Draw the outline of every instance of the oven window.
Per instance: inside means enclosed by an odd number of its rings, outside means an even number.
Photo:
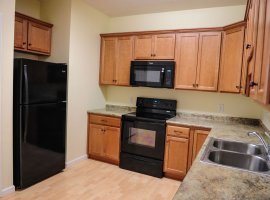
[[[156,135],[156,131],[143,129],[135,128],[131,127],[129,133],[129,143],[132,144],[142,145],[145,146],[155,148]]]
[[[134,71],[135,75],[135,81],[138,82],[149,82],[160,83],[160,71],[148,70],[136,70]]]

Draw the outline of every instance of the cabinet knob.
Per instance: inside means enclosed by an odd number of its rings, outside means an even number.
[[[246,46],[246,50],[247,49],[251,48],[251,44],[247,44]]]
[[[239,86],[236,86],[237,89],[241,89],[243,87]]]
[[[196,84],[193,84],[194,89],[196,86]]]
[[[195,84],[197,88],[199,85],[199,84]]]
[[[256,83],[253,81],[252,80],[249,84],[250,87],[258,86],[258,83]]]
[[[31,46],[33,44],[29,43],[28,46]]]
[[[27,43],[25,42],[21,43],[24,45]]]
[[[156,55],[157,54],[153,54],[154,58]]]

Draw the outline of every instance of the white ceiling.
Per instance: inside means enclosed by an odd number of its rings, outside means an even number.
[[[247,0],[85,0],[92,6],[97,9],[111,17],[123,16],[140,14],[153,13],[171,11],[184,10],[204,8],[217,7],[229,6],[236,5],[241,5],[246,4]]]

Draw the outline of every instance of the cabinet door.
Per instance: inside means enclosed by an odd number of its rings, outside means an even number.
[[[251,96],[255,98],[256,88],[251,86],[250,83],[255,83],[255,67],[257,67],[255,63],[256,62],[257,54],[259,50],[258,49],[259,46],[257,46],[257,39],[260,40],[260,39],[258,36],[258,31],[259,17],[260,1],[262,0],[253,0],[252,3],[252,8],[250,12],[250,18],[248,19],[248,23],[252,23],[252,26],[250,26],[249,33],[249,43],[250,43],[252,47],[251,51],[252,55],[250,59],[247,67],[248,75],[248,82],[249,90],[247,93],[248,96]]]
[[[101,53],[101,65],[100,80],[100,84],[115,84],[115,75],[116,57],[116,40],[118,40],[114,37],[104,37],[106,38],[102,38]]]
[[[183,177],[187,172],[188,150],[188,146],[189,140],[185,138],[179,138],[175,137],[167,136],[166,142],[165,153],[164,170],[166,173],[170,173],[176,176]]]
[[[88,141],[89,148],[88,146],[89,154],[91,155],[100,156],[104,156],[104,140],[103,142],[104,134],[104,126],[93,124],[89,124],[89,143]]]
[[[105,153],[105,157],[111,160],[113,160],[119,163],[119,159],[120,145],[120,128],[112,127],[105,127],[104,139]]]
[[[182,89],[196,89],[195,86],[196,82],[197,60],[198,55],[199,39],[199,33],[180,33],[182,34],[177,34],[176,43],[176,73],[175,84],[175,88]]]
[[[242,68],[242,60],[244,41],[244,27],[239,27],[229,30],[225,31],[224,33],[223,42],[221,64],[220,76],[219,89],[222,92],[226,92],[239,93],[240,91],[241,72]]]
[[[209,133],[209,131],[203,130],[195,130],[194,132],[194,136],[193,151],[193,157],[192,155],[193,159],[191,160],[194,160],[199,152],[207,137]]]
[[[218,79],[218,75],[220,62],[220,58],[221,36],[221,32],[208,32],[206,33],[200,33],[199,47],[198,60],[197,74],[196,81],[196,85],[197,89],[202,90],[213,91],[217,91]]]
[[[152,59],[153,54],[152,49],[152,35],[142,35],[138,36],[135,36],[134,41],[135,39],[134,54],[134,59]]]
[[[153,59],[174,59],[175,55],[175,34],[160,34],[158,35],[154,35],[153,38]]]
[[[28,22],[28,50],[42,52],[40,53],[50,54],[51,48],[51,28],[49,27],[43,26],[43,25],[32,22]]]
[[[251,96],[256,100],[261,103],[265,104],[269,104],[270,102],[270,95],[269,97],[270,91],[270,41],[269,37],[270,33],[270,2],[269,2],[265,0],[261,0],[260,3],[259,19],[258,24],[258,36],[257,43],[255,64],[254,75],[254,82],[258,85],[254,87],[256,90],[254,96],[251,92]]]
[[[131,60],[133,60],[133,37],[118,37],[117,40],[117,54],[116,61],[117,59],[116,70],[116,84],[118,85],[122,85],[126,86],[130,85],[130,70]]]
[[[15,19],[15,25],[14,42],[14,48],[17,49],[23,49],[23,50],[27,48],[27,20],[22,19],[22,18],[16,16]]]

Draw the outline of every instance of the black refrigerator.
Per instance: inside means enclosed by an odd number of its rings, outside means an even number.
[[[13,160],[14,184],[17,189],[22,189],[28,187],[53,175],[62,171],[65,167],[66,137],[66,120],[67,74],[67,65],[24,59],[14,59],[13,114]]]

